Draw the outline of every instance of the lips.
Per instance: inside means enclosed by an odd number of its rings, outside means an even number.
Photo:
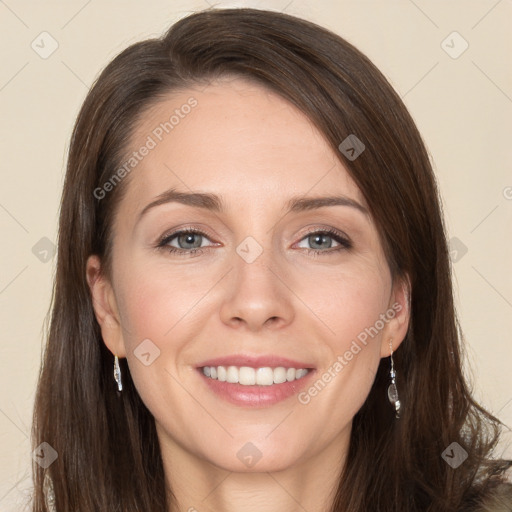
[[[275,355],[261,355],[257,356],[244,354],[239,354],[209,359],[201,362],[197,367],[197,374],[206,387],[216,396],[235,405],[242,407],[259,408],[269,407],[287,399],[290,399],[311,382],[316,372],[315,367],[311,362],[300,361]],[[256,368],[256,373],[262,372],[266,374],[274,368],[274,384],[269,380],[267,374],[262,385],[253,385],[244,377],[244,385],[238,382],[239,371],[246,373]],[[219,373],[220,369],[227,374],[222,381],[217,378],[212,378],[211,372]],[[289,369],[292,374],[283,380],[284,369]],[[296,369],[303,373],[296,379]],[[236,375],[234,380],[230,378],[229,373]]]
[[[240,367],[245,366],[254,368],[269,367],[275,368],[276,367],[313,369],[316,367],[310,362],[300,361],[276,355],[263,355],[255,356],[239,354],[215,358],[206,360],[197,365],[197,368],[216,366],[233,366]]]

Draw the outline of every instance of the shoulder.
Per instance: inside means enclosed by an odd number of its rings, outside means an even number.
[[[512,482],[504,482],[497,485],[490,490],[488,490],[479,502],[478,506],[474,510],[474,512],[512,512]]]

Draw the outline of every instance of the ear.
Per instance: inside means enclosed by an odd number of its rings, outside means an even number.
[[[390,345],[390,339],[394,353],[406,336],[410,320],[410,306],[411,288],[409,275],[405,275],[404,277],[395,279],[393,286],[387,313],[386,314],[387,318],[392,317],[384,327],[381,345],[381,358],[390,356],[391,352]]]
[[[101,259],[96,255],[90,255],[86,264],[86,277],[91,293],[92,300],[96,318],[101,328],[102,337],[105,344],[113,354],[119,357],[126,357],[126,353],[122,333],[121,325],[113,288],[108,279],[103,275],[101,267]]]

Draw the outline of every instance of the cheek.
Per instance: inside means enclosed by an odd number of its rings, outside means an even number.
[[[170,272],[169,267],[157,265],[152,267],[144,266],[140,269],[133,265],[126,273],[127,277],[121,286],[121,291],[119,299],[120,311],[123,320],[125,343],[129,344],[131,349],[144,338],[152,339],[159,346],[167,340],[172,340],[174,345],[178,341],[173,334],[181,327],[180,323],[185,320],[190,321],[198,307],[200,300],[211,286],[206,272],[199,277],[197,271],[193,273],[184,267]]]
[[[376,279],[371,281],[359,282],[344,282],[343,290],[338,292],[337,300],[333,300],[329,305],[329,316],[332,320],[333,328],[339,341],[337,350],[347,350],[352,340],[358,340],[363,347],[372,347],[380,352],[380,347],[377,340],[381,338],[381,332],[385,324],[379,321],[379,317],[385,310],[387,303],[385,291],[380,281]],[[371,344],[367,343],[370,339],[376,342]]]
[[[391,279],[387,268],[375,260],[370,261],[360,260],[345,266],[341,266],[335,271],[331,268],[316,272],[304,273],[300,278],[300,294],[306,304],[327,327],[329,345],[338,352],[346,350],[352,340],[360,336],[364,341],[364,335],[370,329],[374,339],[378,336],[372,328],[376,326],[377,331],[381,332],[385,324],[379,320],[381,314],[386,312],[388,306],[391,289]]]
[[[299,402],[319,416],[330,416],[332,420],[326,427],[326,435],[335,435],[338,428],[354,416],[367,398],[374,380],[380,361],[381,342],[387,322],[394,317],[394,311],[388,309],[391,280],[385,268],[376,265],[372,266],[346,268],[324,280],[325,285],[313,287],[311,283],[303,289],[304,299],[328,328],[315,350],[322,353],[323,367],[317,371],[317,380],[299,398]]]
[[[125,266],[119,268],[119,291],[117,299],[123,330],[122,334],[131,375],[137,388],[147,404],[153,402],[160,389],[166,389],[173,376],[181,379],[179,364],[182,360],[182,354],[195,334],[193,327],[206,291],[212,286],[207,278],[198,280],[197,273],[188,276],[185,267],[177,271],[170,272],[168,267],[146,265],[126,262]]]
[[[188,271],[183,267],[177,271],[170,272],[169,267],[141,265],[128,265],[123,270],[125,278],[120,286],[118,304],[123,326],[123,336],[130,373],[139,394],[146,405],[155,417],[168,424],[170,429],[186,429],[185,421],[186,415],[169,415],[169,410],[183,410],[190,401],[190,397],[179,384],[187,381],[189,369],[183,366],[184,355],[198,333],[197,319],[206,301],[201,300],[214,283],[205,274],[204,278],[198,279],[196,271],[194,275],[187,275]]]

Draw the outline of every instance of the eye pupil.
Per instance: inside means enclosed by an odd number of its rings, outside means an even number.
[[[183,234],[178,237],[178,241],[181,248],[185,249],[196,248],[200,247],[201,245],[201,240],[200,235],[193,233],[185,233],[187,234]],[[183,244],[192,244],[192,247],[181,247],[182,245]],[[196,240],[194,244],[194,241],[194,237],[196,237]]]
[[[176,232],[166,238],[160,243],[159,247],[168,246],[170,252],[181,254],[190,253],[197,253],[196,249],[202,248],[202,242],[205,237],[208,239],[209,237],[200,232],[184,230],[180,232]],[[347,249],[351,247],[350,243],[343,239],[342,235],[337,235],[327,230],[322,232],[317,232],[307,235],[302,240],[306,240],[314,254],[324,253],[331,254],[331,252],[323,249],[329,249],[333,247],[333,241],[336,240],[336,243],[340,246],[339,250]],[[172,244],[176,243],[177,247]]]
[[[320,235],[316,234],[309,237],[310,238],[310,242],[314,249],[315,249],[319,248],[315,246],[319,246],[320,249],[326,245],[322,245],[326,238],[330,238],[328,236],[324,235]],[[327,248],[331,247],[328,243]]]
[[[329,248],[330,248],[332,244],[332,240],[327,243],[327,246],[321,244],[327,239],[331,239],[332,238],[328,235],[316,234],[309,237],[310,239],[310,244],[312,240],[312,245],[318,244],[320,247]],[[317,247],[312,247],[315,248]]]

